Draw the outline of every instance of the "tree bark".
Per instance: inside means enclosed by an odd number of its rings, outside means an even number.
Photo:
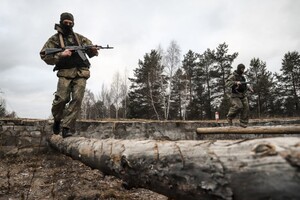
[[[111,139],[101,140],[78,137],[71,137],[63,139],[59,136],[53,135],[49,140],[50,145],[61,152],[81,161],[93,168],[98,169],[107,174],[116,176],[125,181],[127,187],[143,187],[165,195],[174,199],[199,199],[203,200],[214,199],[238,200],[243,199],[279,199],[300,199],[300,138],[292,137],[245,140],[189,141],[120,140]]]
[[[253,126],[245,128],[232,126],[230,127],[211,127],[197,128],[197,133],[200,134],[224,134],[228,133],[235,134],[281,134],[300,134],[300,126],[294,125],[290,126]]]

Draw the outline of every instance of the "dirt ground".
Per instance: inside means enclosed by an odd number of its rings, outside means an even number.
[[[10,156],[0,157],[0,200],[13,200],[17,199],[32,200],[38,199],[81,200],[94,200],[98,199],[109,200],[147,200],[151,199],[158,200],[167,200],[168,198],[164,196],[145,189],[134,189],[126,190],[122,185],[122,181],[112,176],[106,176],[98,170],[94,170],[78,161],[54,151],[50,151],[32,155]]]

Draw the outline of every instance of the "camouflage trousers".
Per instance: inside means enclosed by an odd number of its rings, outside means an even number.
[[[76,120],[77,118],[80,113],[82,100],[83,100],[86,84],[86,78],[77,77],[72,79],[63,77],[59,77],[58,83],[57,86],[57,91],[56,91],[52,106],[52,114],[54,118],[54,120],[59,121],[63,120],[62,121],[62,127],[71,129],[72,132],[75,131],[75,126]]]
[[[228,120],[229,119],[234,119],[239,113],[240,115],[240,123],[244,124],[248,124],[249,118],[249,105],[247,96],[242,98],[232,98],[230,99],[231,103],[231,106],[227,115]]]

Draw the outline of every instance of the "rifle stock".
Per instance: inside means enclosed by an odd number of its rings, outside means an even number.
[[[45,55],[49,55],[64,51],[64,49],[62,48],[46,48],[45,51]]]
[[[251,84],[253,82],[247,81],[245,82],[241,82],[241,84]]]

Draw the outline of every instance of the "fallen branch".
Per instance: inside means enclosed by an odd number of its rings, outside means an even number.
[[[53,135],[49,140],[50,145],[61,152],[81,161],[91,167],[96,168],[107,174],[117,176],[126,182],[128,187],[140,187],[147,188],[175,199],[224,199],[228,200],[251,199],[300,199],[300,138],[294,137],[274,138],[247,140],[189,141],[119,140],[111,139],[101,140],[78,137],[72,137],[63,139],[59,136]]]

